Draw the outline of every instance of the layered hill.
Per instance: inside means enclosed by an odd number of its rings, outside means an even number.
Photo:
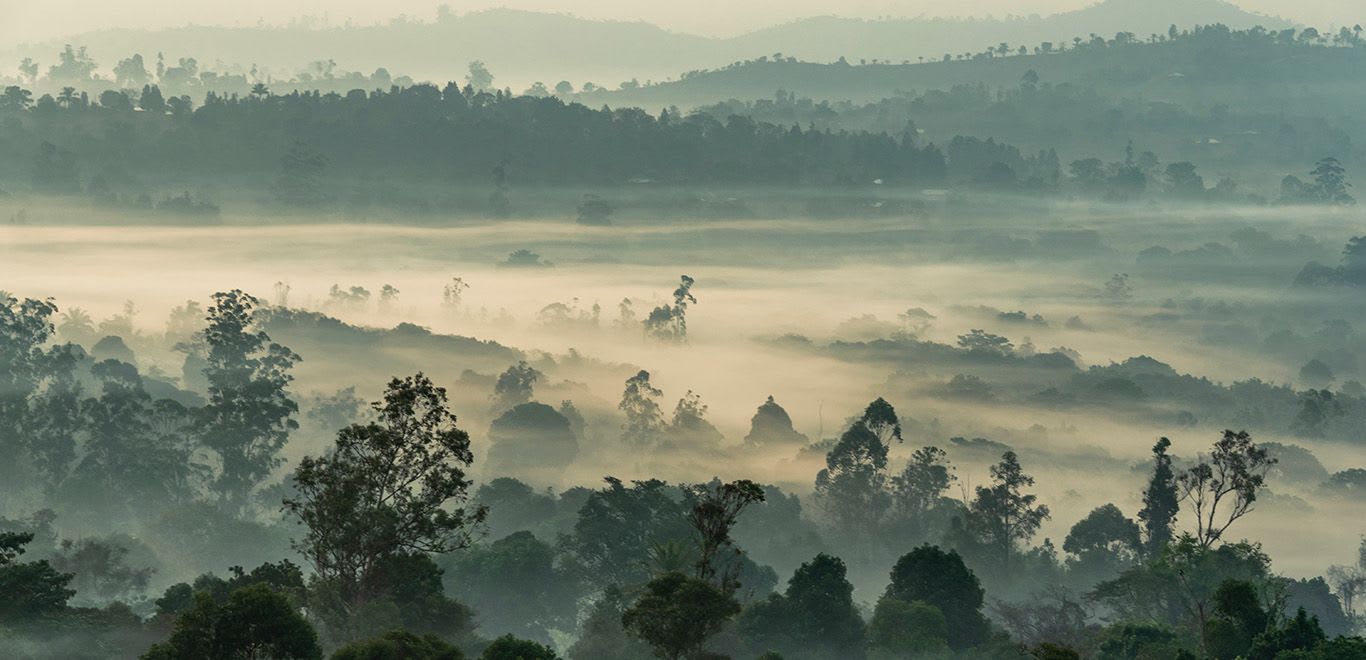
[[[809,61],[862,60],[915,61],[973,52],[1001,45],[1064,43],[1093,34],[1111,36],[1124,30],[1145,39],[1151,33],[1165,33],[1169,26],[1221,23],[1234,28],[1288,26],[1287,21],[1246,12],[1220,0],[1107,0],[1085,9],[1043,17],[996,19],[908,19],[864,20],[834,17],[809,18],[729,38],[711,38],[673,32],[645,23],[588,20],[565,15],[508,10],[495,10],[445,17],[432,22],[400,21],[384,25],[328,28],[191,26],[162,30],[109,29],[46,42],[26,44],[0,51],[0,60],[11,61],[32,56],[45,70],[65,43],[87,47],[106,75],[117,61],[138,52],[150,63],[162,52],[169,64],[185,57],[195,57],[202,68],[233,65],[245,71],[255,64],[279,78],[287,78],[315,61],[333,60],[339,68],[369,72],[380,67],[421,80],[443,81],[462,78],[468,61],[484,60],[497,78],[495,83],[520,90],[532,82],[568,80],[578,86],[587,81],[614,88],[623,80],[667,80],[689,70],[713,68],[774,53]]]

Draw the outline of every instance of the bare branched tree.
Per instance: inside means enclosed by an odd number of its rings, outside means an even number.
[[[1247,432],[1225,430],[1221,439],[1216,441],[1210,454],[1200,456],[1198,462],[1177,478],[1181,501],[1189,503],[1194,510],[1196,522],[1195,538],[1202,547],[1209,548],[1219,541],[1230,526],[1251,511],[1269,469],[1277,462],[1265,450],[1254,443]]]

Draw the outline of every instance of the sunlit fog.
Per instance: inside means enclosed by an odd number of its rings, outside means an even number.
[[[642,660],[1047,659],[1336,660],[1366,655],[1366,216],[1358,202],[1366,164],[1366,11],[1355,2],[1140,0],[1005,2],[569,3],[58,3],[0,7],[0,658]]]

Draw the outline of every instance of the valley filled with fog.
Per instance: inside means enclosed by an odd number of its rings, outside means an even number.
[[[0,657],[31,659],[636,660],[1343,660],[1366,657],[1366,213],[1358,203],[1366,162],[1366,31],[1348,15],[1317,28],[1217,0],[1105,2],[1031,18],[799,18],[759,30],[687,35],[652,25],[502,9],[367,24],[135,25],[1,46],[0,135]]]

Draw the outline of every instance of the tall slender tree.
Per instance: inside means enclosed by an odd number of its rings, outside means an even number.
[[[1175,476],[1172,466],[1172,460],[1168,452],[1172,442],[1167,438],[1162,436],[1153,447],[1153,471],[1143,495],[1143,507],[1138,514],[1144,530],[1144,552],[1151,559],[1158,557],[1163,549],[1174,538],[1174,530],[1180,506]]]
[[[301,359],[288,348],[273,342],[261,328],[257,316],[259,300],[239,290],[215,293],[206,318],[208,323],[203,335],[207,353],[204,374],[208,382],[208,403],[200,412],[200,433],[203,444],[218,456],[218,475],[213,485],[222,506],[239,511],[248,505],[250,493],[282,462],[279,453],[298,424],[294,417],[299,408],[285,390],[292,379],[289,370]]]

